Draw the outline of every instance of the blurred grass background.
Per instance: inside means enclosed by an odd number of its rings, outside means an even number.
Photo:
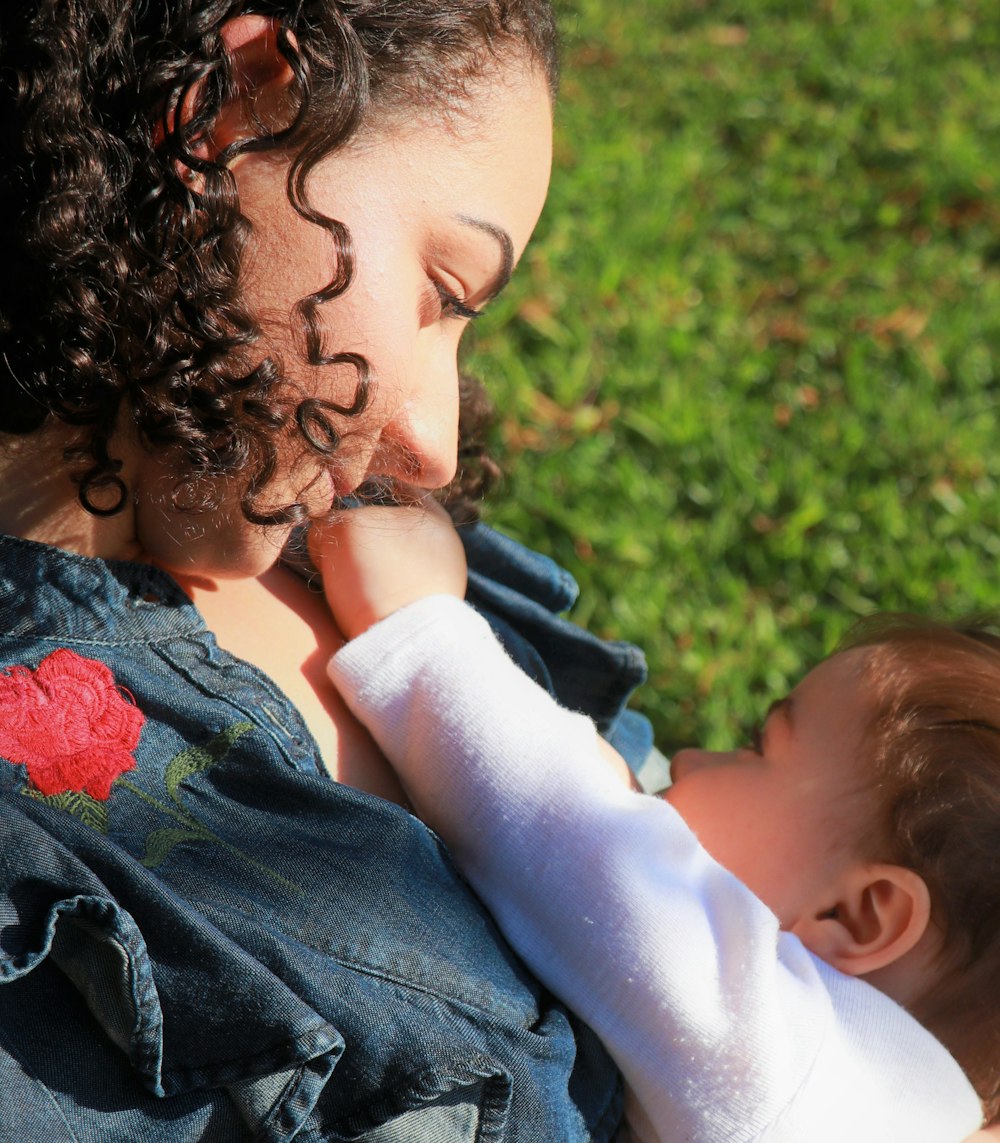
[[[582,584],[574,619],[604,635],[636,641],[647,651],[651,678],[634,704],[651,716],[661,745],[728,745],[833,645],[855,618],[878,608],[953,615],[1000,606],[1000,378],[1000,7],[995,0],[628,0],[577,0],[563,8],[566,51],[551,199],[513,285],[478,327],[468,365],[487,380],[499,412],[495,444],[508,476],[485,514],[491,523],[560,560]]]

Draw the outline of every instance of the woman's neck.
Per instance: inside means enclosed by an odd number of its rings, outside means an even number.
[[[76,485],[71,480],[63,454],[73,438],[62,426],[54,426],[26,436],[0,435],[0,532],[52,545],[83,555],[110,559],[141,560],[141,551],[134,534],[134,514],[129,503],[113,517],[100,517],[86,511],[79,502]]]

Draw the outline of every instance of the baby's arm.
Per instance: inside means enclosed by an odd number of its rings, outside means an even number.
[[[801,1140],[804,1128],[788,1107],[808,1077],[823,1044],[840,1040],[830,1032],[830,999],[819,967],[794,938],[779,933],[775,916],[705,853],[669,804],[629,791],[605,763],[592,722],[561,708],[509,661],[483,620],[456,599],[437,596],[417,601],[385,620],[369,579],[360,606],[344,616],[342,586],[331,592],[339,621],[349,636],[368,620],[376,624],[335,656],[330,675],[396,767],[421,817],[437,830],[515,948],[543,981],[594,1028],[622,1069],[637,1101],[633,1124],[648,1123],[642,1138]],[[878,1059],[862,1052],[823,1068],[819,1106],[832,1087],[835,1107],[810,1139],[882,1139],[898,1125],[899,1100],[878,1084]],[[974,1102],[964,1131],[954,1131],[955,1105],[944,1086],[935,1114],[904,1125],[914,1140],[957,1140],[975,1125]],[[899,1022],[909,1076],[933,1074],[939,1058],[908,1030],[908,1019],[886,1000],[873,1022]],[[869,1095],[862,1124],[845,1123],[841,1089],[860,1062]],[[344,572],[351,547],[333,538],[321,557],[333,585]],[[376,574],[417,571],[404,546]],[[812,1123],[817,1101],[797,1109]]]
[[[312,528],[309,539],[310,553],[316,566],[321,569],[327,601],[343,634],[350,640],[360,635],[375,623],[414,601],[433,595],[449,595],[463,600],[467,582],[467,566],[464,548],[446,511],[429,496],[410,506],[358,508],[345,513],[333,523]],[[597,747],[603,759],[624,784],[637,789],[639,785],[626,762],[610,744],[598,736]]]

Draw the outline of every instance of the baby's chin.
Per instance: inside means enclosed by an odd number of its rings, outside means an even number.
[[[290,525],[266,527],[248,522],[236,508],[236,519],[229,510],[201,513],[174,512],[155,529],[139,529],[138,536],[145,558],[178,578],[220,580],[253,578],[262,575],[275,565],[292,530]]]
[[[274,566],[295,526],[290,523],[263,525],[247,520],[241,502],[242,486],[234,479],[206,477],[184,484],[170,465],[161,458],[144,457],[136,479],[132,535],[143,559],[181,577],[203,577],[215,580],[242,579],[258,577]],[[253,507],[263,517],[296,504],[303,515],[321,519],[329,514],[336,491],[330,469],[312,459],[308,465],[304,461],[290,473],[284,472],[266,486]]]

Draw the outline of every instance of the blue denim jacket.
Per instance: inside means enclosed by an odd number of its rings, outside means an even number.
[[[264,674],[220,649],[187,598],[167,575],[143,565],[94,561],[22,540],[0,539],[0,896],[0,1140],[36,1143],[64,1140],[363,1140],[374,1143],[486,1140],[547,1143],[610,1139],[621,1115],[618,1076],[592,1034],[550,999],[519,963],[456,872],[438,839],[402,808],[330,781],[317,768],[315,747],[296,709]],[[554,681],[572,654],[572,634],[540,603],[536,580],[493,583],[518,549],[477,528],[472,593],[480,607],[491,609],[516,653]],[[31,733],[78,763],[95,745],[128,758],[105,799],[97,782],[73,792],[42,794],[33,778]],[[609,658],[586,636],[578,700],[604,675],[610,689],[594,712],[613,731],[640,663],[622,647]],[[128,728],[133,705],[146,717],[132,754]]]

